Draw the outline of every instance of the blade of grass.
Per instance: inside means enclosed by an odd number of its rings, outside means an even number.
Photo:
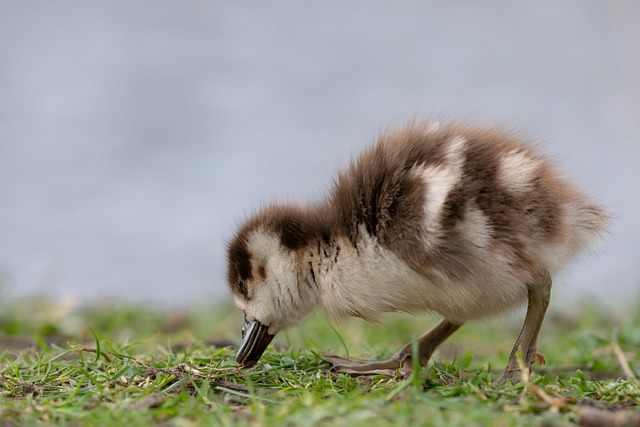
[[[96,347],[96,354],[95,361],[96,363],[99,359],[101,355],[101,351],[100,342],[97,335],[93,329],[90,325],[87,325],[93,336],[95,341]]]
[[[420,374],[422,370],[419,359],[419,345],[417,337],[414,337],[412,344],[412,374],[411,379],[413,387],[415,391],[419,391],[421,387],[421,381]]]
[[[329,326],[338,338],[345,351],[345,357],[349,358],[350,356],[348,347],[346,343],[346,342],[342,336],[332,323],[328,323]]]
[[[47,353],[49,351],[49,347],[46,343],[43,338],[40,334],[37,334],[35,337],[36,341],[39,346],[41,350],[43,355]]]
[[[281,402],[256,394],[249,394],[245,393],[222,386],[216,386],[215,389],[226,392],[226,393],[240,397],[246,398],[251,400],[274,404],[280,404]]]

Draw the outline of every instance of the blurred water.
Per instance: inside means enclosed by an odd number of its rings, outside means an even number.
[[[618,217],[602,256],[584,261],[558,281],[566,294],[586,291],[610,301],[622,301],[636,295],[640,279],[640,171],[640,63],[640,6],[633,1],[497,2],[400,1],[246,2],[199,1],[19,2],[0,1],[0,269],[5,295],[46,294],[53,296],[73,295],[84,301],[112,298],[183,305],[195,301],[224,299],[225,240],[247,213],[271,199],[304,200],[323,196],[337,167],[388,125],[423,116],[463,117],[478,122],[514,124],[536,136],[570,176],[610,207]]]

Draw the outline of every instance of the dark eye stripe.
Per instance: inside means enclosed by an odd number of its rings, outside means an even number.
[[[252,274],[251,269],[251,257],[245,242],[242,238],[238,237],[229,245],[229,261],[230,265],[229,276],[230,281],[237,274],[241,280],[246,280],[250,279]]]

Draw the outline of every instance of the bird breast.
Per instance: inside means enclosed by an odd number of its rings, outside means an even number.
[[[517,277],[518,271],[486,272],[485,276],[461,281],[454,280],[434,269],[428,274],[414,270],[394,253],[383,247],[361,226],[355,247],[346,237],[339,237],[330,244],[320,245],[313,265],[323,308],[330,317],[337,318],[355,316],[371,321],[378,321],[385,312],[405,312],[415,314],[427,312],[436,312],[453,321],[465,321],[469,319],[484,317],[509,308],[526,298],[525,277]],[[504,263],[499,254],[491,254],[494,263]]]

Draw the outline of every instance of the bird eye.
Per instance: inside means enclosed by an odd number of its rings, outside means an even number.
[[[246,288],[245,284],[243,280],[240,280],[238,284],[238,289],[239,291],[242,295],[246,295]]]

